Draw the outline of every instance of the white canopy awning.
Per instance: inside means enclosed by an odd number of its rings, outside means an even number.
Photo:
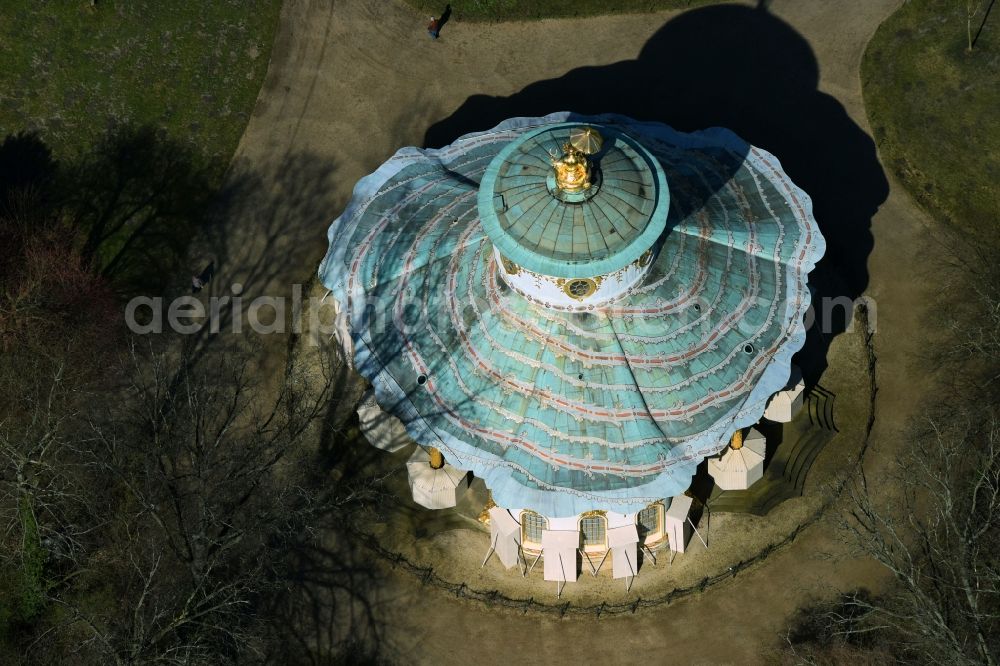
[[[576,582],[578,578],[577,561],[577,551],[580,545],[580,535],[579,531],[557,530],[542,530],[542,555],[544,559],[543,579],[547,581],[566,582]]]
[[[611,552],[612,562],[612,578],[624,578],[637,576],[638,571],[638,547],[639,539],[636,525],[632,524],[611,528],[607,530],[608,545]]]
[[[490,554],[495,553],[503,565],[508,569],[519,564],[522,560],[521,541],[521,527],[517,520],[512,516],[509,510],[499,507],[491,507],[489,511],[491,534],[491,543],[490,550],[487,555],[487,560]]]

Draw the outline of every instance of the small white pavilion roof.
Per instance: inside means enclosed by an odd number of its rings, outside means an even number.
[[[409,484],[414,501],[428,508],[434,509],[455,507],[458,499],[468,488],[468,472],[457,468],[447,463],[437,469],[431,467],[429,454],[419,446],[406,464]]]

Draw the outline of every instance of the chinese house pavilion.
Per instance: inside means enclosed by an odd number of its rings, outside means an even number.
[[[540,552],[548,566],[577,548],[584,554],[610,552],[635,574],[634,547],[683,551],[693,525],[685,523],[691,500],[684,495],[699,463],[707,458],[751,484],[764,455],[751,428],[761,419],[772,397],[786,389],[793,371],[792,357],[805,343],[804,316],[811,302],[806,278],[826,248],[806,195],[790,181],[775,157],[719,127],[686,135],[665,126],[612,115],[587,117],[561,112],[541,118],[514,118],[486,132],[467,135],[439,150],[403,149],[357,185],[350,203],[329,230],[329,251],[318,271],[341,313],[340,343],[373,390],[371,407],[399,421],[418,446],[409,466],[414,499],[428,507],[453,506],[472,474],[486,482],[493,499],[491,549],[510,567]]]

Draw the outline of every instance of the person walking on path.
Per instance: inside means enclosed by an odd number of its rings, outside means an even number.
[[[199,275],[192,276],[192,293],[194,294],[200,292],[211,280],[214,275],[215,269],[215,263],[213,259],[202,271]]]

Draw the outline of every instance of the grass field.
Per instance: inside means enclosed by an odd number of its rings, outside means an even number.
[[[881,25],[866,51],[862,67],[864,98],[873,132],[883,160],[917,200],[935,216],[966,232],[994,234],[1000,207],[1000,2],[986,15],[991,0],[986,0],[973,23],[974,36],[985,16],[986,20],[973,51],[967,51],[965,3],[952,0],[910,0]]]
[[[451,19],[479,21],[531,20],[552,17],[565,17],[603,15],[615,13],[634,13],[693,7],[710,3],[710,0],[616,0],[612,2],[605,0],[456,0],[450,3],[436,0],[406,0],[412,5],[429,16],[441,16],[448,4],[452,7]]]
[[[217,165],[218,176],[231,158],[251,112],[267,66],[281,0],[214,0],[203,2],[165,2],[161,0],[98,0],[92,7],[90,0],[4,0],[0,5],[0,137],[23,130],[37,130],[59,158],[75,157],[111,125],[126,123],[162,127],[173,139],[188,142],[196,151]]]

